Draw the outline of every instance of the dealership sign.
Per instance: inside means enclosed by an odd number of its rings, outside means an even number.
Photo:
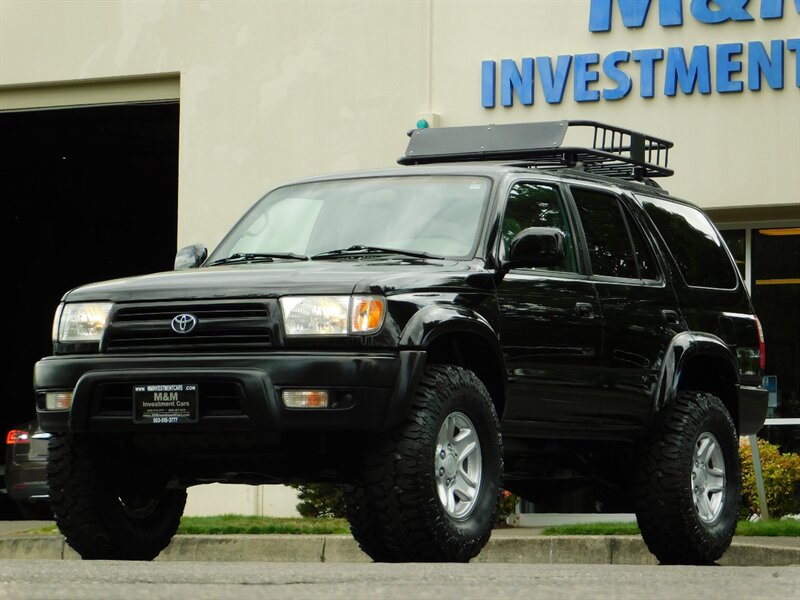
[[[619,101],[635,92],[643,98],[651,98],[658,94],[673,96],[681,94],[741,93],[745,89],[757,92],[764,85],[779,91],[786,85],[800,87],[800,38],[760,41],[745,41],[719,44],[714,47],[702,44],[691,47],[650,48],[614,51],[604,56],[597,53],[551,56],[524,57],[520,60],[506,59],[499,61],[482,61],[482,107],[494,108],[497,102],[502,106],[512,106],[515,100],[524,105],[532,105],[538,92],[548,104],[561,104],[567,86],[571,80],[575,102]],[[589,8],[589,32],[610,32],[616,11],[625,28],[641,28],[647,22],[651,4],[658,4],[657,15],[651,13],[649,20],[658,19],[661,27],[680,27],[688,17],[713,27],[735,22],[783,19],[785,7],[790,19],[800,12],[800,0],[762,0],[758,2],[747,0],[659,0],[591,0]],[[657,64],[661,76],[656,76]],[[600,82],[601,73],[606,80]]]

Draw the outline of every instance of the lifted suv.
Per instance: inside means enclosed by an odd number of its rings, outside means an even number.
[[[344,483],[351,530],[363,550],[376,561],[466,561],[478,554],[491,534],[501,485],[544,507],[582,499],[610,510],[634,510],[649,549],[664,563],[711,563],[731,544],[741,488],[736,436],[757,432],[766,416],[767,393],[759,387],[764,363],[763,339],[745,287],[720,235],[699,208],[668,196],[650,178],[672,174],[666,166],[670,142],[589,121],[413,130],[403,164],[416,166],[307,179],[275,189],[254,205],[208,259],[202,246],[185,247],[176,258],[176,271],[88,285],[66,293],[54,319],[54,355],[36,363],[34,379],[41,428],[52,433],[48,478],[57,523],[70,545],[85,558],[152,559],[168,544],[179,523],[189,486],[207,482],[269,483],[330,481]],[[592,144],[564,146],[567,130],[593,133]]]

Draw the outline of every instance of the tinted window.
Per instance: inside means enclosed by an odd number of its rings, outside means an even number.
[[[661,234],[687,283],[693,286],[729,289],[735,287],[737,279],[724,245],[715,229],[706,216],[699,210],[690,206],[653,198],[638,196],[644,208]]]
[[[560,229],[565,235],[566,254],[564,262],[556,267],[549,267],[550,270],[567,271],[573,272],[577,271],[573,238],[564,211],[563,202],[557,189],[552,186],[532,183],[520,183],[514,185],[510,192],[502,225],[502,240],[504,247],[508,250],[511,240],[521,231],[530,227],[554,227]]]
[[[587,243],[593,274],[625,278],[638,278],[637,260],[622,210],[616,197],[595,191],[572,187],[571,191],[577,206]]]

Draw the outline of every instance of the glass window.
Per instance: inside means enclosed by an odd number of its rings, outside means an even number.
[[[308,255],[360,245],[428,253],[441,256],[463,257],[469,255],[475,246],[491,184],[487,178],[463,176],[406,176],[324,181],[287,186],[273,191],[258,202],[217,248],[211,260],[239,253],[291,253]]]
[[[581,188],[570,188],[576,204],[586,238],[593,274],[625,278],[638,278],[637,260],[622,210],[616,197],[603,193]]]
[[[577,265],[573,239],[565,214],[563,202],[557,188],[549,185],[529,183],[518,183],[513,186],[509,194],[503,221],[501,241],[505,249],[500,253],[504,254],[513,238],[524,229],[531,227],[552,227],[560,229],[565,235],[566,256],[564,261],[561,265],[544,268],[549,270],[577,272]]]
[[[736,286],[735,272],[720,237],[707,217],[699,209],[674,202],[637,195],[668,247],[687,283],[692,286],[728,289]]]

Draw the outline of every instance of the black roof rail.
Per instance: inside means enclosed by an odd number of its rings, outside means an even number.
[[[543,168],[578,168],[590,173],[641,181],[649,178],[670,176],[675,172],[668,168],[669,150],[674,143],[656,137],[593,121],[581,120],[566,120],[547,122],[476,126],[415,129],[408,133],[410,139],[405,155],[397,161],[404,165],[473,161],[501,160],[519,166]],[[568,131],[576,131],[576,128],[593,128],[593,131],[579,130],[591,135],[591,145],[575,146],[562,146]]]

